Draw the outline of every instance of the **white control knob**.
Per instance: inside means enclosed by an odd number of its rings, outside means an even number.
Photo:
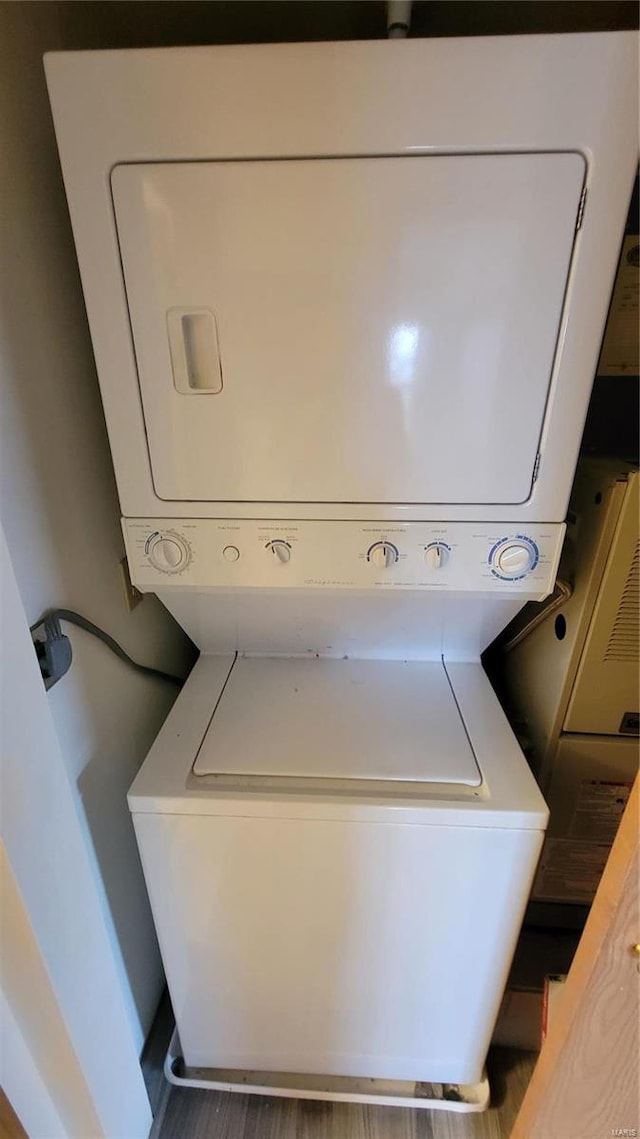
[[[368,551],[368,560],[377,568],[387,568],[392,566],[398,561],[398,550],[391,543],[385,542],[375,543]]]
[[[270,543],[270,549],[272,554],[280,563],[285,564],[289,562],[291,557],[291,548],[287,542],[280,540],[275,540]]]
[[[449,557],[449,550],[447,546],[441,543],[435,543],[426,548],[424,557],[426,565],[431,569],[440,569],[445,565]]]
[[[511,541],[503,544],[495,553],[493,560],[494,569],[504,578],[511,579],[518,578],[526,574],[532,567],[536,559],[535,549],[529,543],[521,541]]]
[[[237,547],[232,545],[224,546],[223,552],[223,556],[225,560],[232,563],[238,561],[240,556],[240,552]]]
[[[189,563],[189,550],[186,544],[177,535],[165,536],[159,535],[149,547],[148,556],[153,566],[164,573],[178,573]]]

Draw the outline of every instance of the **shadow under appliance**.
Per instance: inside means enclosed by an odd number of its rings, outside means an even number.
[[[119,491],[131,579],[140,590],[155,592],[201,649],[201,656],[128,795],[190,1083],[290,1094],[452,1106],[432,1085],[478,1084],[543,837],[548,811],[480,665],[480,652],[526,603],[553,590],[571,482],[634,173],[635,39],[627,34],[492,39],[255,46],[51,55],[45,63]],[[487,1103],[485,1085],[457,1098],[457,1109],[477,1110]]]

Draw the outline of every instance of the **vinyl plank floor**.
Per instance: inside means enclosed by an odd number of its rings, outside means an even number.
[[[172,1087],[156,1119],[151,1139],[507,1139],[535,1064],[537,1054],[496,1047],[490,1053],[488,1065],[493,1101],[487,1112],[475,1115],[417,1109],[377,1107],[366,1105],[260,1097]]]

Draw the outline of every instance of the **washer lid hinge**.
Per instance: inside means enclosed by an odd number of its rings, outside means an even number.
[[[585,186],[582,191],[578,211],[576,223],[576,232],[579,231],[582,225],[587,195],[587,187]]]
[[[533,484],[537,480],[539,472],[541,460],[541,453],[539,450],[535,459],[533,471],[532,482]]]

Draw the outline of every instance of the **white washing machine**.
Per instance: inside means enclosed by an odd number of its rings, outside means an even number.
[[[387,1081],[475,1083],[479,1081],[546,824],[547,810],[479,664],[465,663],[203,656],[130,792],[129,798],[187,1067],[382,1078]]]
[[[480,653],[526,601],[544,598],[553,587],[572,478],[636,163],[636,38],[611,35],[233,47],[52,55],[47,60],[48,81],[118,485],[131,577],[140,590],[156,592],[203,653],[130,791],[129,799],[188,1075],[193,1082],[291,1094],[429,1102],[428,1085],[478,1083],[547,822],[546,807],[481,668]]]

